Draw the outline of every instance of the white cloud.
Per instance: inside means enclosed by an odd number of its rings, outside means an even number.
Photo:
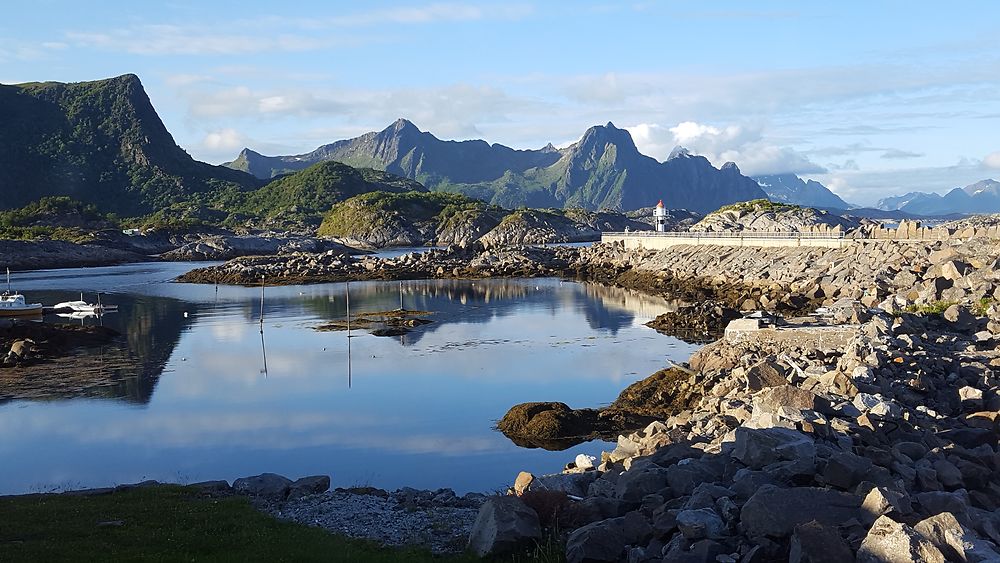
[[[328,19],[329,24],[344,26],[382,25],[386,23],[407,24],[425,24],[437,22],[455,22],[491,19],[519,19],[533,12],[533,7],[525,4],[518,4],[491,6],[458,3],[435,3],[424,6],[392,8],[359,13]]]
[[[996,151],[989,154],[985,156],[982,162],[985,167],[992,169],[1000,169],[1000,151]]]
[[[654,124],[641,124],[628,128],[641,152],[663,161],[674,147],[682,146],[697,154],[705,156],[717,167],[729,161],[735,162],[744,174],[751,175],[778,173],[813,173],[824,172],[823,168],[812,162],[804,155],[790,148],[777,146],[764,139],[762,129],[756,126],[734,125],[719,127],[686,120],[670,128]]]
[[[342,45],[346,41],[330,37],[321,37],[293,34],[222,34],[216,29],[204,27],[190,27],[158,24],[132,27],[103,32],[68,32],[66,36],[68,41],[77,46],[142,55],[197,55],[214,54],[219,55],[248,54],[266,52],[296,52],[316,50]]]
[[[207,149],[213,151],[217,151],[230,153],[235,150],[240,150],[247,145],[248,138],[237,131],[230,128],[209,132],[202,141],[202,146]]]

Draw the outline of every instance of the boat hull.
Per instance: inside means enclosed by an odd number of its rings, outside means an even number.
[[[22,308],[14,308],[6,309],[0,308],[0,317],[37,316],[43,313],[43,308],[42,304],[33,304]]]

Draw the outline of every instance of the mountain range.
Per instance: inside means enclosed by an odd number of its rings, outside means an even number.
[[[899,196],[895,196],[882,199],[876,205],[877,209],[888,210],[897,210],[916,215],[937,215],[983,213],[1000,213],[1000,182],[990,179],[986,179],[961,188],[954,188],[943,196],[937,193],[917,192],[912,192]]]
[[[803,206],[833,209],[849,209],[856,206],[850,205],[822,184],[813,180],[803,180],[794,174],[778,174],[774,175],[754,176],[771,201],[793,204]]]
[[[578,207],[590,210],[604,209],[631,210],[650,206],[662,199],[668,207],[707,212],[733,202],[764,198],[766,194],[755,181],[743,175],[733,162],[716,169],[705,157],[693,155],[683,149],[676,149],[667,160],[660,162],[639,152],[629,132],[610,123],[589,128],[576,143],[560,150],[550,145],[536,150],[518,150],[480,140],[445,141],[419,129],[408,120],[400,119],[385,129],[322,146],[309,153],[289,156],[265,156],[245,148],[235,160],[224,165],[266,179],[301,169],[320,161],[333,160],[352,165],[379,169],[419,181],[431,190],[460,193],[504,207]]]

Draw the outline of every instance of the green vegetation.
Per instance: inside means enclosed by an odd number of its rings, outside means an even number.
[[[27,240],[43,238],[57,240],[67,240],[73,242],[85,242],[91,239],[90,231],[119,227],[119,221],[116,215],[100,213],[94,205],[82,203],[63,196],[42,198],[19,209],[0,211],[0,238]]]
[[[67,196],[127,216],[141,216],[184,200],[194,194],[226,189],[250,190],[260,184],[254,177],[232,170],[197,162],[176,145],[154,110],[137,77],[126,75],[106,80],[68,84],[56,83],[31,83],[12,86],[0,84],[0,192],[7,207],[22,206],[45,196]]]
[[[480,561],[471,555],[435,556],[424,550],[385,548],[370,542],[335,536],[321,529],[277,520],[256,511],[244,497],[208,498],[192,488],[165,485],[141,488],[94,496],[58,495],[35,495],[0,498],[0,553],[4,562],[35,561],[304,561],[344,562],[351,561],[429,561]],[[562,546],[553,541],[544,542],[531,552],[503,561],[562,561]]]
[[[280,177],[258,190],[244,194],[243,200],[230,209],[235,213],[261,219],[274,219],[318,225],[324,213],[328,212],[335,204],[360,194],[375,191],[396,193],[427,191],[418,182],[377,170],[356,168],[333,161],[326,161],[314,165],[299,172]]]
[[[930,315],[942,315],[949,307],[958,303],[957,301],[939,300],[923,305],[917,305],[915,304],[907,306],[904,311],[911,313]]]
[[[324,219],[317,233],[322,236],[351,237],[390,225],[433,222],[439,225],[448,225],[476,214],[501,213],[499,208],[462,195],[439,192],[419,192],[413,191],[401,193],[378,191],[356,196],[334,206]]]
[[[996,300],[991,297],[983,297],[972,306],[971,311],[974,315],[981,317],[987,316],[991,307],[996,304]]]
[[[721,213],[729,211],[744,213],[763,211],[787,211],[801,208],[801,206],[772,201],[765,199],[758,199],[726,205],[721,207],[713,213]]]

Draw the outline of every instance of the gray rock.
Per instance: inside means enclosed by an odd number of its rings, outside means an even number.
[[[766,388],[789,384],[784,366],[773,361],[769,361],[765,360],[749,368],[745,375],[747,386],[747,390],[753,393]]]
[[[754,414],[769,412],[770,413],[777,412],[780,407],[790,407],[800,410],[813,410],[816,405],[816,398],[815,394],[795,386],[788,384],[766,388],[753,396],[753,406]]]
[[[490,498],[481,506],[468,541],[468,549],[480,556],[507,553],[541,538],[541,530],[537,514],[516,496],[496,496]]]
[[[580,473],[563,473],[539,476],[529,485],[529,490],[561,491],[571,495],[582,497],[587,495],[588,488],[601,474],[596,471],[588,471]]]
[[[1000,556],[990,543],[981,539],[971,530],[962,525],[952,513],[944,512],[928,518],[920,522],[914,527],[915,531],[933,544],[950,560],[967,562],[1000,561]]]
[[[655,466],[651,467],[647,465],[624,472],[619,478],[616,484],[616,496],[623,501],[638,502],[647,495],[657,493],[668,487],[667,470]]]
[[[232,487],[235,492],[242,494],[280,500],[285,499],[292,483],[290,479],[280,475],[272,473],[264,473],[259,475],[241,478],[235,480]]]
[[[835,525],[859,516],[860,498],[852,494],[826,489],[807,487],[801,487],[784,489],[771,485],[764,485],[746,502],[741,511],[741,521],[749,537],[763,536],[782,537],[792,534],[795,526],[813,521],[825,525]]]
[[[716,539],[726,536],[726,524],[716,512],[709,508],[682,510],[676,516],[677,527],[687,540]]]
[[[767,465],[781,461],[811,462],[815,457],[815,444],[812,438],[800,432],[782,428],[752,429],[744,427],[738,427],[735,432],[735,447],[731,455],[752,469],[760,469]]]
[[[857,562],[862,563],[945,563],[945,558],[939,549],[908,526],[894,521],[886,516],[881,516],[876,520],[863,541],[857,553]]]
[[[619,561],[626,548],[624,517],[619,517],[595,522],[577,529],[569,536],[566,546],[566,557],[567,563],[575,563],[613,561]]]
[[[853,554],[851,550],[835,527],[822,525],[815,521],[796,526],[790,542],[789,563],[838,563],[853,560]]]
[[[913,512],[912,504],[909,498],[905,493],[884,487],[874,487],[867,494],[862,504],[863,521],[867,524],[871,524],[881,516],[892,514],[905,516]]]
[[[873,464],[870,459],[847,452],[838,452],[829,458],[823,473],[823,480],[827,485],[845,490],[852,488],[862,481]]]
[[[292,499],[309,495],[322,493],[329,490],[331,480],[329,476],[323,475],[311,476],[301,478],[290,484],[286,498]]]
[[[943,318],[952,325],[952,328],[957,331],[966,332],[974,328],[976,324],[976,319],[966,308],[957,304],[947,308],[943,314]]]

